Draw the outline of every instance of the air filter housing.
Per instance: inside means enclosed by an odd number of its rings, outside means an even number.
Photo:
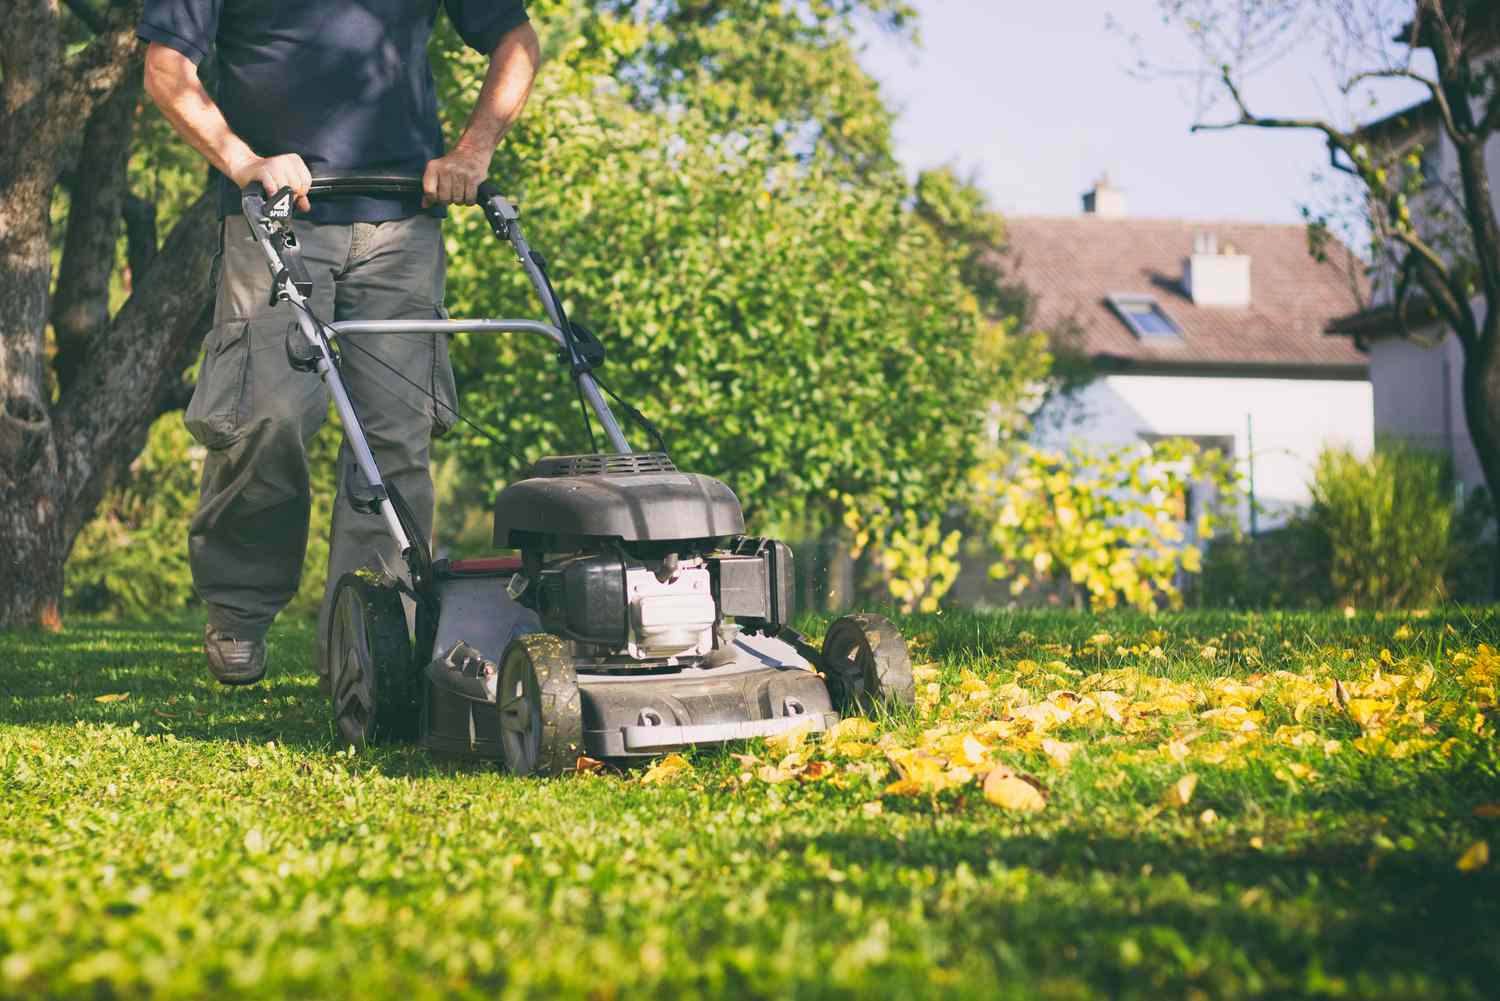
[[[704,475],[677,472],[669,457],[659,453],[551,456],[536,463],[527,478],[506,486],[495,501],[493,542],[500,548],[530,548],[547,539],[556,540],[560,549],[588,539],[618,539],[625,542],[663,542],[725,538],[744,534],[742,507],[732,490],[721,481]]]

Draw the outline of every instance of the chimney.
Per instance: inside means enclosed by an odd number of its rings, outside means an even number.
[[[1193,253],[1184,263],[1182,286],[1195,305],[1218,307],[1248,307],[1251,303],[1251,260],[1249,256],[1239,253],[1233,244],[1226,242],[1221,252],[1216,236],[1211,233],[1201,233],[1194,237]]]
[[[1103,218],[1121,218],[1127,214],[1126,198],[1123,190],[1110,184],[1107,172],[1096,182],[1094,187],[1082,196],[1084,213]]]

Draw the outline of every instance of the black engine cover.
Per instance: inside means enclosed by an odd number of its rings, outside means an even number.
[[[498,548],[528,548],[540,537],[557,539],[618,538],[626,542],[660,542],[720,538],[744,534],[744,518],[738,499],[728,485],[708,476],[678,472],[667,457],[656,452],[627,455],[569,456],[542,459],[532,470],[529,478],[507,485],[496,498],[493,540]]]

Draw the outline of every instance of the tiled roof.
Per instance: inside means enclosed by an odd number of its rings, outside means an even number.
[[[1036,297],[1035,325],[1054,333],[1074,327],[1081,336],[1081,349],[1095,360],[1155,368],[1340,369],[1345,377],[1367,368],[1368,360],[1348,338],[1327,336],[1324,331],[1334,319],[1360,310],[1365,288],[1361,270],[1340,244],[1330,245],[1326,263],[1311,257],[1304,226],[1095,217],[1007,217],[1007,246],[1001,254],[1006,273],[1022,281]],[[1181,287],[1183,265],[1200,233],[1213,233],[1221,250],[1230,244],[1251,258],[1251,305],[1245,308],[1196,306]],[[1117,294],[1151,295],[1183,332],[1183,339],[1137,338],[1108,304],[1106,297]]]

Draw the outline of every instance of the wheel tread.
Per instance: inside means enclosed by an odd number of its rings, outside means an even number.
[[[413,739],[418,725],[418,694],[411,662],[411,644],[400,592],[389,579],[355,571],[344,575],[335,589],[334,606],[329,627],[328,645],[335,718],[341,737],[357,746]],[[343,657],[337,653],[336,644],[346,601],[359,602],[358,624],[363,626],[370,665],[359,669],[374,671],[372,719],[357,721],[347,716],[348,703],[357,680],[337,675],[344,670]]]

